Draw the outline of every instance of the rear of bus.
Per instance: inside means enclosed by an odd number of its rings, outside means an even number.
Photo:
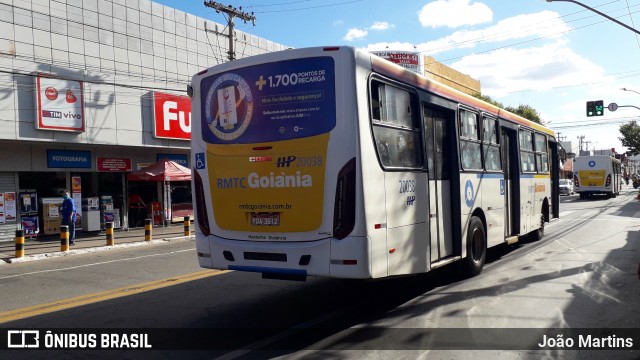
[[[360,177],[356,159],[358,146],[354,56],[353,49],[336,47],[289,50],[255,56],[219,65],[195,75],[192,80],[192,154],[197,253],[200,267],[259,272],[265,277],[299,279],[308,275],[359,278],[369,278],[366,238],[361,222],[356,220],[356,177]]]
[[[614,197],[617,193],[614,189],[615,176],[614,176],[612,163],[613,159],[607,155],[599,155],[597,156],[579,156],[574,159],[574,191],[579,194],[582,199],[595,195],[602,194]]]

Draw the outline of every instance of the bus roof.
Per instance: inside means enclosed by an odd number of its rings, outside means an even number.
[[[237,68],[262,63],[279,61],[288,58],[301,58],[345,51],[353,53],[353,57],[369,59],[371,68],[375,71],[403,81],[412,85],[463,104],[469,105],[500,118],[506,119],[516,123],[555,137],[555,132],[551,129],[479,99],[407,69],[364,50],[349,46],[323,46],[305,48],[289,49],[252,56],[220,64],[195,74],[193,79],[209,76],[213,72],[227,71]]]
[[[452,99],[457,101],[474,107],[498,117],[509,120],[555,137],[555,132],[551,129],[501,108],[455,89],[451,87],[428,78],[375,55],[359,49],[355,51],[365,52],[371,59],[372,68],[376,71],[384,74],[388,74],[396,78],[400,78],[408,83],[423,89],[428,90],[443,97]]]

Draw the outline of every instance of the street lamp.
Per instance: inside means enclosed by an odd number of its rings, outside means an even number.
[[[619,90],[628,91],[634,92],[640,95],[640,92],[630,89],[624,88],[624,87]]]
[[[615,103],[611,103],[608,105],[608,109],[611,111],[615,111],[620,107],[632,107],[637,109],[640,110],[640,107],[632,105],[619,105]],[[630,89],[625,88],[621,88],[621,90],[626,91],[630,91],[636,93],[640,95],[640,92]]]
[[[636,30],[636,29],[625,24],[599,11],[577,1],[571,0],[545,0],[548,2],[569,2],[574,3],[600,15],[626,28],[640,35],[640,31]]]

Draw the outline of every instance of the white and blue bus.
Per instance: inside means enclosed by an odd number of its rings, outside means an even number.
[[[262,273],[265,278],[304,279],[308,276],[367,279],[421,273],[458,260],[469,275],[479,274],[483,267],[488,246],[514,242],[524,235],[542,236],[545,223],[558,216],[558,145],[552,130],[429,79],[362,50],[349,47],[318,47],[269,53],[221,64],[194,75],[189,91],[192,101],[192,154],[197,256],[201,267]]]

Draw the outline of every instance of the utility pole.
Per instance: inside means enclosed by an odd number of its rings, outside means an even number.
[[[581,135],[577,137],[579,141],[579,151],[581,152],[583,149],[583,142],[585,138],[585,136],[583,135]]]
[[[555,133],[557,134],[558,141],[561,142],[565,140],[566,138],[566,136],[561,136],[562,133],[560,132]]]
[[[230,61],[235,60],[234,40],[234,18],[237,17],[246,22],[250,20],[255,27],[255,21],[256,19],[252,12],[251,14],[242,11],[242,7],[236,8],[230,5],[226,6],[214,1],[209,0],[204,2],[204,6],[214,8],[218,14],[221,12],[228,14],[228,21],[229,33],[228,37],[229,41],[229,48],[228,57]]]

